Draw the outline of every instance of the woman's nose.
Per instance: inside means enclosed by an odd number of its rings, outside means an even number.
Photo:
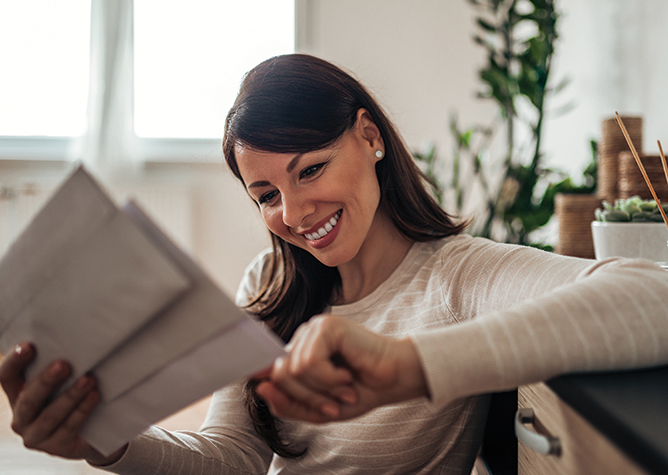
[[[311,201],[300,195],[292,195],[283,193],[282,197],[283,215],[283,221],[286,226],[293,228],[297,228],[301,226],[307,216],[314,212],[315,208]]]

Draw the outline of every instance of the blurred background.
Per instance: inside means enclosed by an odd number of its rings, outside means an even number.
[[[554,248],[559,238],[553,203],[541,204],[559,190],[595,193],[595,147],[601,136],[602,121],[615,115],[643,117],[639,148],[654,152],[657,138],[668,141],[665,114],[668,98],[665,83],[668,72],[668,2],[661,0],[447,0],[133,0],[0,0],[0,256],[77,163],[84,163],[120,203],[132,197],[232,295],[247,263],[270,242],[256,208],[223,164],[220,143],[224,120],[244,72],[270,56],[298,51],[317,55],[351,72],[371,90],[395,122],[417,159],[439,187],[436,192],[446,210],[476,220],[471,232],[503,240]],[[0,415],[0,464],[18,468],[26,453],[10,431],[6,407]],[[201,405],[165,424],[196,429],[204,409]],[[75,473],[73,465],[47,461],[40,472],[32,465],[29,473]]]

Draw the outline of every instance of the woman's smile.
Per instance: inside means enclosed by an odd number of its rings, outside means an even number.
[[[338,232],[338,228],[336,228],[342,212],[342,210],[338,210],[334,215],[315,226],[312,231],[303,233],[303,236],[309,241],[312,246],[323,247],[333,240]],[[327,242],[323,242],[323,238],[328,237]]]

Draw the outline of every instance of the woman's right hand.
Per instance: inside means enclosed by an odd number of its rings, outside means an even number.
[[[22,343],[6,355],[0,366],[0,383],[9,400],[13,413],[12,429],[21,436],[26,447],[69,459],[85,459],[95,465],[109,464],[118,459],[124,453],[124,447],[109,457],[105,457],[89,445],[78,433],[97,403],[100,397],[93,377],[85,375],[55,399],[50,400],[56,391],[71,374],[71,367],[62,360],[55,361],[27,384],[24,377],[26,367],[33,361],[36,351],[30,343]]]

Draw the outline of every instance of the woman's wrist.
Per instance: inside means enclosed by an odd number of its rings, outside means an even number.
[[[91,453],[86,456],[85,459],[87,463],[93,466],[100,467],[110,465],[118,461],[125,453],[128,447],[128,443],[122,447],[108,456],[105,456],[95,450],[91,449]]]
[[[430,394],[426,379],[417,350],[414,343],[410,337],[406,337],[397,341],[397,353],[399,369],[399,384],[401,392],[401,399],[404,400],[420,397],[430,397]]]

